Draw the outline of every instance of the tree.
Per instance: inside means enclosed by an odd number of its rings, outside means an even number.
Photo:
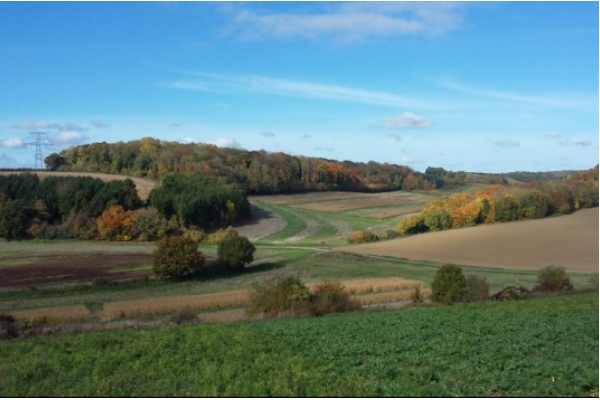
[[[27,230],[28,209],[23,201],[19,200],[7,200],[6,202],[0,210],[0,237],[4,237],[7,240],[19,240],[25,238],[27,235],[26,228]]]
[[[46,168],[47,169],[54,171],[58,170],[61,166],[66,164],[67,163],[64,157],[61,155],[57,153],[51,153],[53,154],[48,155],[44,160]]]
[[[154,251],[152,265],[155,276],[163,278],[173,278],[177,279],[198,272],[204,264],[205,260],[204,256],[197,248],[197,243],[193,239],[182,236],[167,237],[158,242],[158,248]]]
[[[251,244],[248,238],[239,236],[237,237],[231,237],[227,238],[220,243],[218,249],[218,257],[226,263],[230,267],[235,270],[241,270],[246,265],[254,261],[253,255],[256,249],[254,245]]]
[[[445,264],[437,270],[431,286],[432,290],[432,298],[434,301],[449,304],[459,300],[467,293],[468,287],[467,281],[460,267],[454,264]]]

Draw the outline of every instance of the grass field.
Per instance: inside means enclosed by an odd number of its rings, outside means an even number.
[[[61,172],[39,171],[35,171],[30,173],[38,175],[39,179],[42,180],[49,176],[87,176],[100,179],[105,182],[120,180],[130,179],[134,182],[138,192],[138,196],[143,200],[147,199],[151,190],[158,186],[158,182],[154,180],[146,178],[132,177],[100,173],[74,172]],[[14,174],[18,172],[0,171],[0,175],[5,175]]]
[[[424,260],[442,263],[450,262],[463,265],[522,270],[536,270],[552,264],[564,266],[571,272],[591,273],[598,272],[599,261],[598,256],[599,231],[598,226],[598,208],[580,210],[571,215],[537,220],[531,220],[480,226],[469,228],[430,233],[388,241],[342,248],[352,253],[403,257],[413,260]]]
[[[468,304],[449,307],[417,308],[392,312],[364,313],[285,321],[273,321],[220,325],[206,324],[39,337],[0,342],[0,397],[74,396],[79,397],[157,397],[271,396],[278,397],[336,396],[451,397],[585,397],[598,394],[598,295],[592,294],[517,302]]]

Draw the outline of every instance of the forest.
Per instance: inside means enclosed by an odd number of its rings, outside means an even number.
[[[75,146],[46,157],[46,164],[49,169],[61,171],[99,172],[160,179],[173,172],[213,177],[218,178],[229,184],[239,184],[247,194],[259,194],[330,190],[353,191],[427,190],[454,187],[469,183],[503,184],[507,181],[500,175],[446,171],[442,168],[428,168],[425,175],[406,166],[376,162],[360,163],[301,156],[294,156],[280,152],[250,151],[233,148],[223,148],[208,144],[171,142],[148,138],[135,141],[112,143],[97,143]]]
[[[153,192],[145,205],[139,198],[134,184],[130,179],[108,182],[93,177],[48,177],[42,181],[34,174],[25,174],[0,176],[0,236],[8,240],[33,238],[46,239],[66,239],[71,238],[84,239],[127,240],[153,241],[172,234],[193,233],[197,236],[205,229],[224,227],[250,218],[249,202],[243,190],[237,186],[227,185],[215,178],[194,179],[180,174],[173,174],[164,179],[162,187]]]

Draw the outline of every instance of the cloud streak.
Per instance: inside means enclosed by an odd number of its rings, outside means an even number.
[[[20,138],[16,137],[11,137],[6,139],[5,139],[0,142],[0,146],[7,148],[12,148],[12,149],[16,148],[20,148],[24,147],[24,143]]]
[[[312,82],[280,79],[262,76],[241,76],[201,73],[189,71],[180,71],[198,76],[202,79],[175,81],[166,86],[173,88],[206,92],[229,93],[237,93],[241,92],[265,94],[294,97],[309,98],[391,106],[400,107],[417,107],[428,108],[433,107],[431,103],[390,93]]]
[[[493,146],[503,148],[509,148],[518,147],[521,145],[516,141],[508,139],[504,139],[506,140],[491,140],[490,142]]]

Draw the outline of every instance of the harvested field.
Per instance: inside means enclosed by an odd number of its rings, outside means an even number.
[[[264,196],[257,199],[273,205],[284,205],[308,203],[316,202],[357,199],[376,198],[403,198],[411,195],[409,192],[404,192],[394,191],[396,192],[374,193],[340,192],[329,192],[317,194],[289,195],[285,195],[281,197]]]
[[[370,279],[343,281],[341,282],[345,289],[351,294],[371,293],[396,291],[410,289],[417,286],[421,287],[423,286],[423,282],[396,277],[390,278]],[[313,293],[318,283],[317,283],[307,285]]]
[[[128,269],[136,269],[142,267],[149,267],[152,256],[144,254],[136,254],[134,255],[81,255],[37,257],[33,259],[29,257],[5,257],[1,259],[2,263],[15,263],[17,266],[9,266],[0,268],[0,287],[21,287],[57,284],[66,284],[88,282],[96,278],[105,277],[112,280],[131,278],[140,279],[147,277],[151,271],[134,276]],[[18,265],[20,260],[24,260],[24,264]]]
[[[109,182],[119,180],[131,179],[135,184],[138,191],[138,196],[143,200],[147,199],[151,190],[158,186],[158,182],[147,178],[131,177],[120,175],[116,175],[100,173],[72,172],[57,172],[43,171],[41,172],[35,171],[30,173],[38,175],[39,179],[42,180],[49,176],[88,176],[94,178],[98,178],[105,182]],[[0,171],[0,175],[6,175],[19,173],[23,172]]]
[[[236,227],[238,234],[242,236],[246,236],[251,242],[255,242],[261,239],[272,235],[280,231],[286,227],[287,223],[284,218],[273,212],[265,209],[251,203],[251,211],[252,221],[244,226]]]
[[[411,296],[412,290],[404,290],[400,291],[384,293],[380,293],[358,296],[353,297],[359,301],[361,305],[370,305],[388,303],[396,302],[405,301],[411,300]],[[431,289],[425,288],[420,290],[423,298],[429,298],[431,295]]]
[[[571,215],[537,220],[519,221],[430,233],[382,242],[346,247],[341,250],[354,253],[407,258],[413,260],[417,260],[464,265],[521,270],[538,270],[549,265],[560,265],[572,272],[597,273],[599,269],[599,213],[598,208],[580,210]]]
[[[416,212],[420,212],[423,208],[422,206],[415,206],[411,207],[406,207],[395,209],[378,212],[364,215],[364,217],[368,218],[377,219],[384,219],[402,215]]]
[[[248,296],[248,291],[244,290],[233,291],[210,294],[181,296],[159,297],[146,299],[112,302],[104,303],[102,315],[104,320],[109,320],[132,317],[136,317],[144,315],[165,314],[187,309],[198,310],[204,310],[244,305],[246,304]]]
[[[76,305],[76,306],[45,308],[13,311],[9,312],[17,319],[22,320],[26,320],[32,322],[57,323],[72,322],[83,322],[89,320],[90,316],[90,313],[84,305]]]
[[[380,207],[398,205],[396,206],[409,205],[414,205],[431,200],[431,198],[411,198],[406,199],[398,198],[378,198],[343,201],[328,202],[327,204],[319,204],[303,206],[301,208],[317,211],[334,213],[366,208]]]

